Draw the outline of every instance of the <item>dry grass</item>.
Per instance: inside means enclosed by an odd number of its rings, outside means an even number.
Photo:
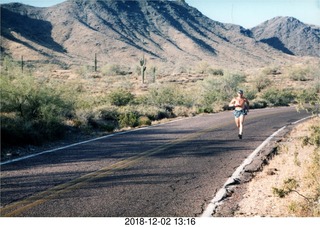
[[[303,138],[311,136],[311,126],[315,126],[320,125],[320,118],[314,118],[304,123],[297,125],[287,137],[284,142],[279,143],[279,153],[270,162],[270,164],[249,183],[247,191],[239,205],[239,209],[234,216],[241,217],[259,216],[264,217],[320,217],[320,164],[319,160],[320,150],[314,145],[309,144],[305,145],[303,142]]]
[[[126,66],[119,66],[131,73],[124,75],[117,75],[109,74],[103,71],[104,65],[100,66],[101,71],[93,72],[91,66],[80,66],[65,70],[57,69],[57,66],[45,66],[37,67],[35,74],[39,79],[51,82],[81,84],[85,90],[91,93],[105,93],[113,89],[120,88],[125,88],[138,95],[146,93],[151,85],[153,86],[153,77],[149,69],[156,66],[156,73],[155,84],[173,84],[184,89],[193,90],[199,82],[212,75],[212,71],[222,70],[224,74],[232,73],[241,74],[246,76],[245,88],[252,90],[256,89],[255,82],[259,76],[265,77],[272,82],[265,88],[274,87],[281,89],[289,88],[300,89],[307,89],[315,84],[315,81],[320,79],[315,77],[320,73],[320,63],[318,58],[300,58],[296,64],[284,65],[270,65],[263,68],[248,68],[245,70],[235,70],[221,69],[212,65],[210,62],[200,62],[193,68],[182,66],[177,69],[170,69],[164,64],[151,65],[151,63],[147,65],[146,84],[142,85],[140,76],[136,69],[139,63]],[[306,72],[306,81],[293,80],[291,76],[293,72]]]

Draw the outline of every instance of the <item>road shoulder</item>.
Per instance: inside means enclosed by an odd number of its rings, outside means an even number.
[[[308,167],[312,161],[312,154],[315,150],[315,146],[301,146],[301,138],[308,136],[310,126],[319,124],[319,118],[315,118],[295,125],[289,125],[278,135],[264,147],[251,164],[247,166],[240,180],[240,184],[236,185],[229,189],[230,192],[219,207],[215,211],[214,217],[287,217],[296,216],[290,211],[289,206],[295,203],[303,202],[305,198],[297,193],[290,193],[282,199],[274,194],[273,188],[281,188],[286,180],[293,179],[298,182],[298,186],[297,191],[301,192],[305,195],[309,195],[312,192],[305,179],[308,172]]]

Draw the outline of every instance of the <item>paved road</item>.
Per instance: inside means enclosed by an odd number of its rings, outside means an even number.
[[[269,136],[278,129],[285,125],[306,117],[307,113],[297,113],[294,108],[279,108],[273,109],[251,110],[246,120],[243,140],[237,139],[237,132],[233,119],[232,112],[226,112],[189,118],[113,136],[49,153],[1,166],[1,216],[48,217],[86,217],[90,216],[101,217],[153,217],[200,216],[217,191],[222,187],[226,180],[244,160],[248,156]]]

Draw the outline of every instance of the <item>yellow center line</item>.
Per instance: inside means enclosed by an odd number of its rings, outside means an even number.
[[[0,209],[0,216],[8,217],[17,216],[23,212],[57,197],[57,196],[70,191],[74,190],[83,186],[91,181],[111,175],[115,171],[124,169],[134,165],[136,163],[150,156],[161,152],[176,145],[196,138],[213,130],[230,124],[230,122],[225,122],[227,123],[217,125],[200,131],[173,141],[150,150],[143,152],[139,154],[100,169],[94,172],[81,176],[80,177],[65,183],[61,184],[42,192],[38,193],[23,200],[12,203]]]
[[[0,209],[0,216],[9,217],[16,216],[27,210],[53,199],[62,194],[79,188],[87,183],[96,179],[103,178],[109,175],[118,170],[124,169],[129,167],[149,156],[159,153],[167,149],[176,145],[196,138],[213,130],[230,124],[231,122],[228,121],[223,124],[216,125],[212,127],[208,128],[192,134],[173,141],[153,149],[144,152],[113,164],[100,169],[94,172],[87,174],[75,179],[42,192],[38,193],[23,200],[12,203]],[[258,118],[258,116],[252,116],[251,119]]]

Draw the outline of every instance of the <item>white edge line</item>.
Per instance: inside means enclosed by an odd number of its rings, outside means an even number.
[[[154,127],[167,124],[172,123],[183,120],[187,119],[189,118],[180,118],[182,119],[178,119],[163,123],[149,126],[145,127],[138,128],[131,130],[120,132],[115,133],[100,137],[84,141],[76,143],[61,147],[48,150],[33,154],[28,155],[18,158],[9,160],[2,162],[0,162],[0,166],[16,162],[27,159],[45,154],[52,153],[57,151],[84,144],[100,140],[111,137],[123,134],[131,133],[136,131],[143,130]]]
[[[254,157],[258,154],[265,145],[269,142],[279,133],[287,127],[288,126],[285,126],[279,129],[270,136],[251,153],[236,170],[232,175],[231,177],[227,179],[227,180],[223,186],[215,195],[215,196],[210,202],[206,209],[202,214],[200,217],[212,217],[212,214],[221,203],[222,200],[225,196],[227,192],[227,185],[234,182],[234,179],[236,179],[240,177],[240,175],[245,167],[252,162]],[[309,117],[304,118],[290,124],[294,125],[312,117],[313,116],[309,116]]]

